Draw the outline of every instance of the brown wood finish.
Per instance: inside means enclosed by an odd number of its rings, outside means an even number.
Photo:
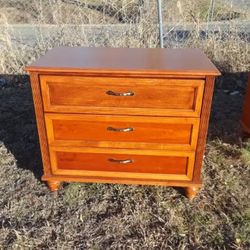
[[[44,169],[43,180],[47,181],[51,191],[57,190],[61,182],[65,181],[136,184],[179,186],[185,187],[187,196],[193,198],[201,186],[201,180],[200,176],[205,145],[215,77],[220,73],[201,51],[194,49],[118,49],[96,48],[69,48],[63,47],[52,50],[36,62],[27,68],[31,75],[31,81]],[[115,92],[133,92],[134,96],[111,96],[106,94],[108,90]],[[107,127],[118,129],[134,126],[134,131],[109,131]]]
[[[195,150],[197,142],[199,123],[199,119],[195,118],[144,117],[93,115],[63,114],[45,114],[45,118],[48,137],[48,141],[50,145],[67,146],[109,147],[118,148],[131,148],[154,149],[187,150]]]
[[[201,183],[197,184],[198,183],[194,183],[189,180],[167,180],[149,179],[135,178],[137,179],[131,178],[120,178],[118,175],[116,178],[112,177],[102,177],[84,176],[80,176],[58,175],[43,175],[42,178],[43,181],[55,180],[63,182],[81,182],[86,183],[84,182],[91,183],[103,183],[124,184],[145,185],[159,185],[163,186],[184,187],[201,187]]]
[[[193,186],[185,188],[185,190],[186,196],[190,199],[196,198],[195,197],[199,191],[200,189],[200,187],[198,186]]]
[[[45,112],[83,113],[124,114],[134,114],[139,115],[143,114],[152,115],[161,115],[199,117],[201,107],[204,83],[204,80],[194,79],[189,80],[179,79],[146,79],[99,77],[91,77],[53,76],[40,76],[43,99]],[[115,96],[107,94],[108,91],[119,93],[133,93],[133,96]]]
[[[167,180],[191,180],[192,178],[194,161],[194,153],[192,152],[165,151],[139,150],[113,149],[91,148],[81,147],[83,148],[67,147],[50,147],[52,173],[56,175],[94,176],[98,177],[110,177],[117,178],[115,177],[134,178],[145,178]],[[119,160],[123,161],[126,160],[130,160],[133,162],[125,164],[116,162]]]
[[[51,180],[47,181],[47,183],[51,191],[57,191],[60,187],[60,181],[54,181]]]
[[[193,182],[198,183],[202,182],[201,181],[201,171],[204,154],[205,150],[207,134],[209,122],[211,107],[213,94],[215,78],[210,76],[206,78],[206,84],[204,92],[203,102],[202,109],[200,124],[198,140],[196,152],[196,156],[194,172]]]
[[[211,62],[201,50],[188,48],[182,49],[138,48],[103,48],[63,47],[59,47],[48,51],[46,55],[40,58],[28,67],[26,67],[26,70],[44,73],[51,72],[55,73],[56,72],[71,73],[73,76],[77,73],[86,74],[84,73],[97,75],[102,74],[110,75],[122,73],[126,75],[134,74],[141,75],[145,73],[156,76],[163,75],[170,75],[174,76],[183,75],[187,77],[200,76],[202,77],[210,75],[215,76],[221,74],[218,70]]]
[[[122,71],[113,71],[113,73],[108,73],[100,71],[98,73],[96,72],[87,71],[83,72],[64,72],[59,70],[57,71],[47,71],[45,74],[45,71],[41,70],[40,72],[39,70],[35,72],[40,75],[49,76],[69,76],[90,77],[105,77],[120,78],[124,78],[128,77],[133,78],[138,78],[159,79],[197,79],[201,80],[201,79],[205,80],[204,76],[198,75],[186,75],[185,73],[176,75],[172,74],[155,74],[145,71],[140,73],[136,72],[132,72],[128,73],[121,70]]]
[[[111,173],[117,175],[121,173],[132,173],[132,175],[128,175],[128,177],[132,177],[133,173],[141,174],[139,173],[159,174],[166,175],[164,174],[186,175],[187,173],[188,157],[166,156],[157,156],[153,155],[149,157],[140,155],[119,154],[109,153],[92,153],[70,152],[55,152],[55,156],[58,170],[70,170],[69,173],[75,175],[73,170],[77,170],[76,175],[79,175],[83,169],[83,171],[94,171],[90,174],[95,176],[95,173],[104,172],[100,175],[108,175]],[[126,164],[124,164],[125,161],[129,162]]]
[[[48,147],[47,140],[46,130],[45,126],[44,115],[42,100],[40,88],[39,77],[40,76],[36,73],[31,73],[30,75],[33,99],[36,117],[37,126],[39,138],[40,147],[43,165],[43,169],[45,174],[51,174],[50,160]]]

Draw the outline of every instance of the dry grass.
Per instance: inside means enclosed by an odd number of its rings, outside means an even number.
[[[204,185],[198,196],[191,202],[182,195],[179,190],[169,187],[160,187],[125,185],[91,184],[65,184],[63,189],[56,194],[52,194],[44,183],[40,182],[41,169],[40,156],[30,88],[26,77],[9,77],[8,82],[0,91],[0,141],[0,216],[0,241],[1,249],[191,249],[249,249],[250,245],[249,236],[250,232],[249,193],[249,185],[250,170],[249,157],[245,153],[249,148],[250,141],[243,144],[239,137],[239,120],[243,94],[245,87],[246,75],[227,75],[219,79],[215,93],[203,174]],[[239,90],[240,94],[232,96],[224,92],[225,89],[232,91]],[[234,83],[241,80],[242,86],[240,90]]]
[[[245,142],[244,146],[241,151],[241,159],[244,163],[246,165],[250,165],[250,141],[246,143]]]
[[[2,1],[2,9],[0,9],[0,23],[2,27],[0,31],[0,73],[23,73],[23,68],[51,48],[61,45],[78,46],[134,47],[155,47],[159,46],[157,19],[156,2],[129,0],[118,1],[114,0],[84,1],[77,0],[71,1],[67,0],[25,1]],[[205,52],[221,70],[228,72],[237,72],[250,70],[250,60],[249,33],[243,31],[239,34],[239,26],[241,19],[250,20],[249,15],[244,11],[235,10],[218,2],[214,8],[212,21],[228,19],[226,23],[230,26],[228,30],[220,30],[216,33],[210,32],[204,33],[204,21],[208,20],[210,5],[208,0],[184,0],[172,1],[164,1],[163,11],[166,28],[166,47],[198,47],[204,50]],[[17,34],[16,30],[12,28],[12,22],[35,24],[37,28],[36,36],[31,34],[34,39],[28,43],[21,34]],[[45,24],[53,24],[56,28],[48,37],[43,30]],[[191,25],[193,29],[188,34],[179,30]],[[90,32],[87,25],[96,25]],[[108,25],[110,28],[98,28],[99,25]],[[76,24],[73,28],[68,24]]]

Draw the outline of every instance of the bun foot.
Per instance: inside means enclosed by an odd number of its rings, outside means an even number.
[[[192,186],[190,187],[186,187],[185,189],[185,193],[188,199],[189,198],[191,200],[196,196],[200,189],[201,188],[196,186]]]
[[[58,181],[47,181],[47,184],[50,190],[53,191],[53,192],[58,190],[60,186],[60,182]]]

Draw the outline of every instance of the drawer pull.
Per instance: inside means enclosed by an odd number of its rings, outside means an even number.
[[[134,93],[130,91],[131,92],[126,92],[122,93],[114,92],[110,90],[106,92],[107,95],[118,96],[134,96]]]
[[[129,164],[134,162],[133,161],[132,159],[119,160],[111,158],[110,158],[107,160],[113,163],[125,164]]]
[[[126,128],[119,128],[107,127],[108,132],[109,131],[118,132],[130,132],[134,131],[134,128],[130,127]]]

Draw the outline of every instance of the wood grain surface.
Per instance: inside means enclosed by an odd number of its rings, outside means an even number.
[[[188,180],[168,180],[144,178],[126,178],[118,176],[114,177],[87,176],[67,175],[43,175],[42,178],[43,181],[48,181],[69,182],[73,182],[94,183],[105,183],[116,184],[120,184],[147,185],[159,185],[164,186],[183,187],[200,187],[203,185],[200,183],[193,183],[192,181]]]
[[[206,141],[208,129],[210,114],[212,101],[214,86],[215,77],[209,76],[206,79],[203,101],[202,107],[200,124],[198,140],[196,152],[195,166],[194,171],[193,181],[196,183],[201,183],[201,172],[204,154],[205,151]]]
[[[116,72],[131,73],[131,71],[138,74],[146,72],[157,75],[162,74],[171,74],[176,75],[180,74],[191,75],[218,75],[220,74],[216,67],[211,62],[201,50],[188,48],[183,49],[139,48],[103,48],[63,47],[59,47],[48,51],[46,55],[40,58],[25,69],[29,71],[52,72],[79,72],[106,73],[108,74]]]
[[[78,146],[101,147],[126,148],[157,149],[184,150],[195,150],[197,142],[199,126],[199,119],[195,118],[153,117],[142,117],[106,115],[90,115],[68,114],[47,114],[45,116],[46,126],[49,144],[53,146]]]
[[[35,72],[30,74],[32,92],[35,111],[36,117],[37,126],[39,138],[41,154],[42,158],[43,165],[43,169],[45,174],[49,174],[51,173],[51,169],[49,153],[48,146],[47,136],[44,117],[44,113],[42,99],[39,81],[39,75]]]
[[[52,173],[56,175],[96,176],[105,177],[115,177],[117,176],[127,178],[143,178],[173,180],[191,180],[193,171],[194,159],[194,152],[176,151],[150,150],[138,150],[116,149],[89,148],[83,147],[50,147],[51,164],[52,168]],[[120,163],[116,161],[132,161],[128,163]]]
[[[83,77],[61,76],[40,76],[44,107],[46,112],[86,113],[134,114],[158,115],[184,116],[199,117],[201,107],[204,84],[203,80],[194,79],[190,80],[178,79],[143,79],[125,78]],[[107,93],[111,91],[118,94],[133,93],[133,96],[114,96]]]

